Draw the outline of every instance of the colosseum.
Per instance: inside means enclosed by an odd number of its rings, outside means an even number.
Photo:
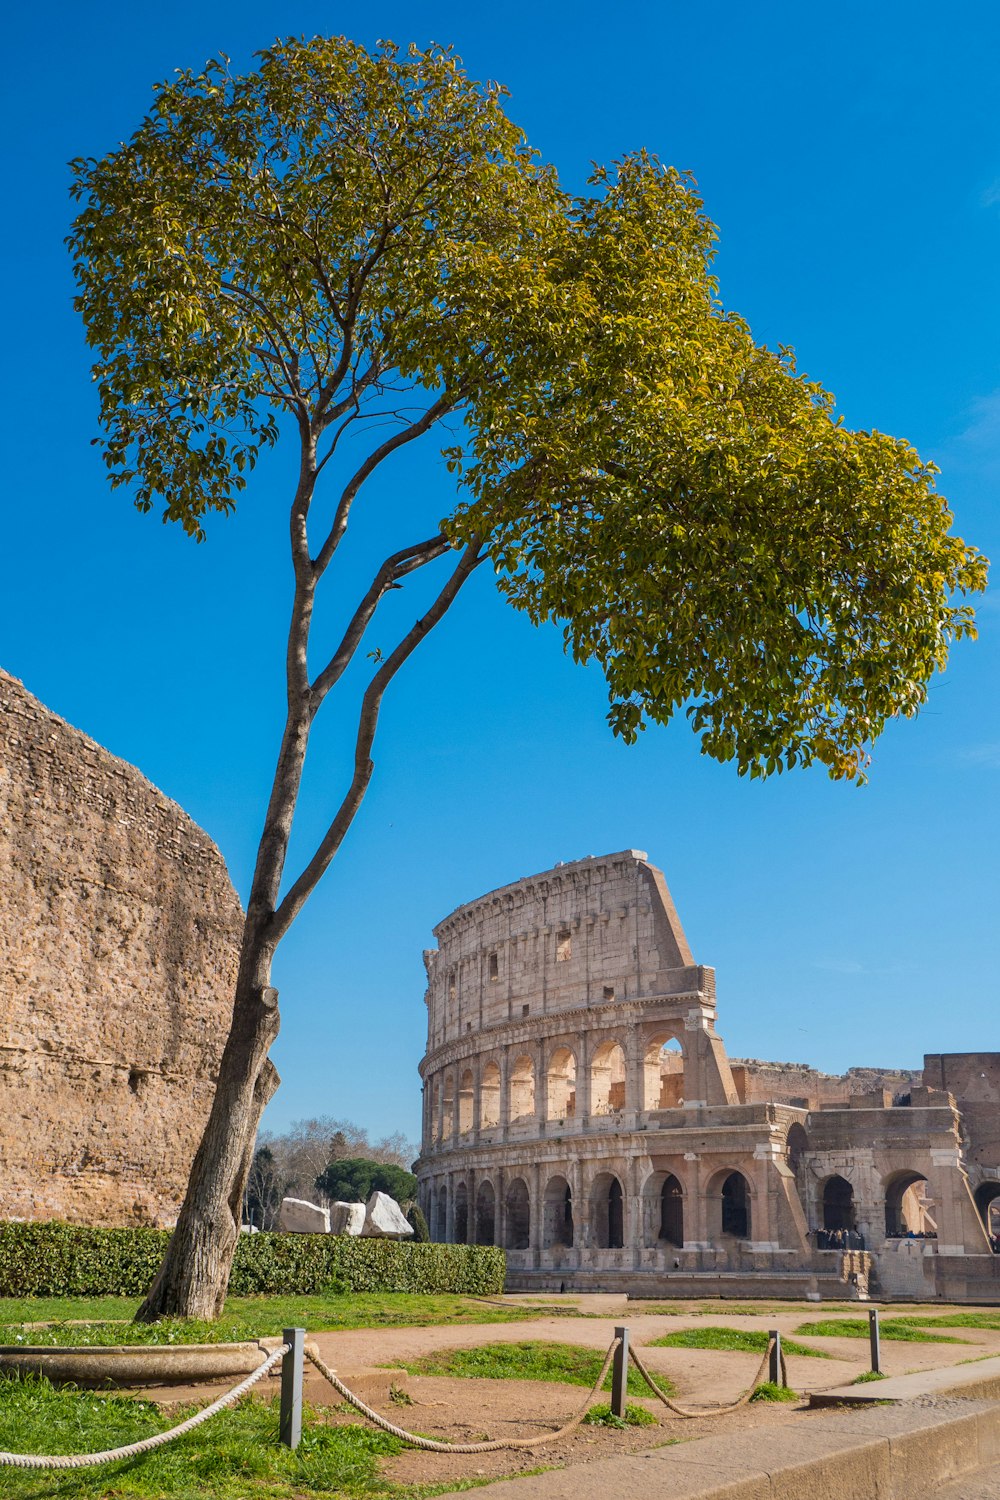
[[[215,1074],[230,1018],[243,913],[219,851],[201,829],[137,771],[58,718],[10,676],[0,670],[0,1171],[0,1219],[59,1219],[92,1224],[172,1224],[215,1088]]]
[[[991,1213],[1000,1208],[1000,1053],[925,1055],[923,1070],[852,1069],[840,1078],[801,1065],[729,1059],[717,1028],[715,971],[694,961],[662,873],[639,850],[568,863],[504,887],[457,909],[435,928],[438,949],[426,952],[428,1039],[420,1070],[423,1081],[422,1152],[417,1168],[424,1210],[435,1240],[503,1245],[512,1289],[625,1289],[633,1295],[864,1298],[870,1287],[884,1297],[1000,1301],[1000,1256],[992,1254]]]

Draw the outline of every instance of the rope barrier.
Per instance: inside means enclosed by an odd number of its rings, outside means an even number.
[[[331,1386],[372,1424],[409,1445],[428,1451],[464,1455],[473,1455],[506,1449],[531,1448],[558,1441],[580,1425],[601,1389],[622,1340],[616,1336],[609,1347],[597,1379],[579,1410],[559,1430],[533,1437],[509,1438],[466,1444],[444,1442],[411,1433],[388,1420],[365,1403],[330,1369],[313,1349],[307,1348],[304,1355]],[[292,1348],[285,1342],[269,1354],[258,1368],[230,1391],[173,1429],[116,1449],[81,1455],[35,1455],[0,1452],[0,1466],[28,1469],[80,1469],[138,1457],[188,1433],[240,1399]],[[686,1408],[673,1401],[660,1388],[632,1345],[628,1354],[651,1391],[672,1413],[683,1418],[713,1417],[734,1411],[748,1403],[763,1376],[776,1341],[771,1339],[750,1388],[734,1403],[708,1408]],[[779,1354],[781,1381],[787,1385],[787,1373],[783,1351]]]
[[[491,1440],[473,1444],[457,1444],[442,1442],[411,1433],[384,1418],[356,1396],[314,1352],[307,1350],[306,1357],[342,1397],[374,1424],[386,1432],[415,1447],[434,1452],[471,1455],[506,1449],[529,1448],[553,1442],[566,1436],[580,1424],[603,1385],[621,1340],[616,1337],[609,1347],[600,1374],[581,1408],[565,1425],[556,1431],[536,1437],[515,1438]]]
[[[198,1427],[220,1411],[233,1404],[251,1389],[290,1349],[289,1344],[281,1344],[252,1373],[229,1392],[174,1428],[120,1448],[91,1454],[46,1456],[0,1452],[0,1466],[27,1469],[80,1469],[136,1457],[155,1449]]]
[[[655,1395],[671,1412],[683,1418],[711,1417],[732,1412],[739,1409],[750,1401],[767,1368],[775,1341],[771,1339],[757,1372],[749,1389],[734,1402],[722,1406],[701,1408],[686,1408],[673,1401],[661,1390],[640,1358],[634,1346],[630,1346],[630,1355],[640,1374]],[[782,1385],[787,1385],[787,1372],[783,1351],[780,1356],[780,1369]]]

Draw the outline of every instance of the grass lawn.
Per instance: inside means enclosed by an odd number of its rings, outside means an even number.
[[[926,1331],[922,1325],[925,1320],[921,1318],[900,1317],[880,1319],[880,1334],[883,1339],[893,1341],[968,1344],[966,1340]],[[865,1319],[829,1319],[801,1324],[795,1330],[795,1334],[813,1337],[843,1337],[869,1339],[869,1320]],[[928,1318],[927,1322],[936,1322],[940,1320]],[[948,1319],[940,1319],[949,1326]]]
[[[110,1298],[49,1298],[27,1299],[0,1298],[0,1344],[24,1343],[69,1345],[168,1344],[251,1340],[280,1334],[285,1327],[303,1327],[309,1331],[451,1324],[483,1324],[528,1320],[570,1311],[565,1308],[505,1306],[496,1301],[449,1295],[352,1293],[285,1297],[267,1296],[228,1299],[222,1317],[215,1323],[170,1318],[153,1325],[135,1325],[130,1321],[139,1304],[138,1299]],[[67,1326],[70,1319],[116,1320],[88,1327]],[[57,1328],[26,1330],[24,1323],[58,1322]]]
[[[716,1350],[726,1351],[731,1350],[763,1354],[767,1349],[769,1340],[767,1332],[762,1330],[744,1330],[731,1327],[704,1326],[677,1331],[649,1341],[648,1347],[671,1347]],[[830,1358],[826,1351],[816,1349],[783,1337],[781,1341],[783,1351],[788,1354],[822,1358]],[[807,1328],[803,1327],[796,1332],[807,1332]]]
[[[379,1496],[404,1493],[379,1476],[379,1458],[400,1452],[400,1442],[367,1426],[328,1426],[307,1409],[301,1446],[294,1452],[278,1444],[278,1398],[269,1404],[248,1400],[210,1420],[205,1426],[142,1458],[76,1471],[2,1469],[3,1495],[14,1500],[47,1500],[51,1497],[169,1497],[173,1500],[245,1500],[256,1495],[271,1500],[312,1495]],[[26,1377],[5,1379],[0,1387],[0,1450],[51,1454],[93,1452],[124,1445],[168,1428],[190,1415],[193,1408],[165,1415],[149,1402],[54,1387],[42,1379]]]
[[[571,1344],[536,1341],[493,1344],[467,1349],[443,1350],[411,1362],[397,1362],[387,1368],[401,1368],[412,1374],[492,1379],[549,1381],[591,1387],[599,1374],[604,1357],[602,1353]],[[628,1393],[637,1396],[650,1395],[649,1387],[631,1364],[628,1374]],[[674,1390],[669,1381],[655,1377],[667,1395]],[[603,1389],[611,1389],[610,1370]]]
[[[892,1320],[902,1325],[925,1327],[932,1329],[936,1327],[980,1329],[990,1331],[1000,1331],[1000,1310],[993,1312],[965,1312],[957,1311],[942,1315],[937,1314],[901,1316]]]

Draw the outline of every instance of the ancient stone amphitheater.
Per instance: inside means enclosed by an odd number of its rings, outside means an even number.
[[[420,1181],[423,1206],[435,1239],[505,1245],[512,1287],[599,1287],[645,1294],[863,1296],[871,1279],[883,1295],[998,1300],[1000,1278],[987,1233],[992,1201],[1000,1209],[1000,1054],[927,1055],[923,1070],[853,1069],[840,1078],[798,1065],[729,1060],[716,1027],[715,972],[695,962],[661,872],[637,850],[567,864],[509,885],[459,908],[434,929],[439,948],[426,953],[428,1040],[420,1070],[424,1083]]]

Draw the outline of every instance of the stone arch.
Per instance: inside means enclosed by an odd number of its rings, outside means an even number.
[[[643,1059],[643,1106],[646,1111],[677,1107],[684,1103],[686,1058],[682,1040],[672,1029],[657,1031],[645,1041]]]
[[[794,1122],[789,1128],[786,1140],[786,1158],[788,1166],[799,1182],[801,1182],[805,1163],[805,1157],[809,1149],[809,1142],[807,1132],[802,1124]]]
[[[887,1238],[902,1238],[909,1234],[922,1235],[937,1228],[929,1217],[924,1200],[926,1177],[921,1172],[903,1169],[890,1174],[884,1183],[885,1205],[885,1233]]]
[[[453,1072],[448,1072],[445,1076],[442,1089],[441,1118],[440,1138],[444,1141],[448,1141],[452,1138],[454,1123],[455,1077]]]
[[[469,1242],[469,1204],[467,1184],[461,1180],[455,1187],[454,1202],[454,1243],[459,1244],[465,1244]]]
[[[601,1249],[619,1249],[624,1247],[624,1195],[621,1182],[614,1173],[602,1172],[596,1176],[592,1185],[590,1198],[592,1234],[595,1245]]]
[[[458,1103],[459,1107],[459,1133],[465,1135],[472,1131],[474,1122],[474,1076],[471,1068],[465,1068],[461,1074],[459,1085]]]
[[[441,1243],[447,1242],[447,1224],[448,1192],[446,1184],[442,1183],[437,1190],[436,1201],[436,1208],[433,1237],[437,1241]]]
[[[575,1114],[576,1088],[576,1056],[568,1046],[557,1046],[550,1055],[546,1075],[546,1119],[551,1120],[563,1120],[573,1118]]]
[[[711,1238],[751,1239],[752,1233],[751,1185],[745,1175],[738,1170],[722,1169],[713,1176],[708,1185],[706,1197],[709,1216],[709,1233]]]
[[[511,1121],[531,1117],[535,1111],[535,1072],[533,1060],[528,1054],[522,1054],[515,1059],[511,1069],[509,1088]]]
[[[975,1202],[987,1234],[993,1237],[1000,1235],[1000,1181],[990,1180],[980,1183],[976,1188],[974,1194]]]
[[[853,1186],[847,1179],[835,1173],[824,1181],[822,1188],[821,1202],[822,1214],[822,1227],[824,1231],[831,1232],[857,1229]]]
[[[429,1234],[433,1241],[436,1237],[437,1209],[437,1198],[436,1189],[433,1184],[426,1185],[424,1208]]]
[[[483,1067],[480,1085],[480,1129],[494,1128],[500,1124],[501,1077],[499,1067],[496,1062],[490,1061]]]
[[[492,1183],[487,1180],[480,1184],[476,1196],[475,1241],[481,1245],[493,1245],[496,1240],[496,1202],[495,1193]]]
[[[590,1111],[592,1115],[606,1115],[623,1110],[625,1103],[625,1055],[621,1044],[614,1040],[606,1040],[595,1049],[591,1064],[591,1100]]]
[[[678,1177],[672,1172],[661,1170],[649,1175],[642,1189],[642,1214],[643,1220],[642,1241],[645,1245],[653,1247],[666,1244],[682,1249],[684,1242],[683,1219],[683,1206],[684,1190]]]
[[[555,1174],[546,1184],[543,1201],[543,1248],[563,1247],[572,1248],[574,1241],[574,1226],[571,1188],[566,1178]]]
[[[522,1178],[515,1178],[509,1183],[506,1194],[506,1229],[505,1242],[508,1249],[518,1250],[530,1248],[530,1197],[527,1185]]]

